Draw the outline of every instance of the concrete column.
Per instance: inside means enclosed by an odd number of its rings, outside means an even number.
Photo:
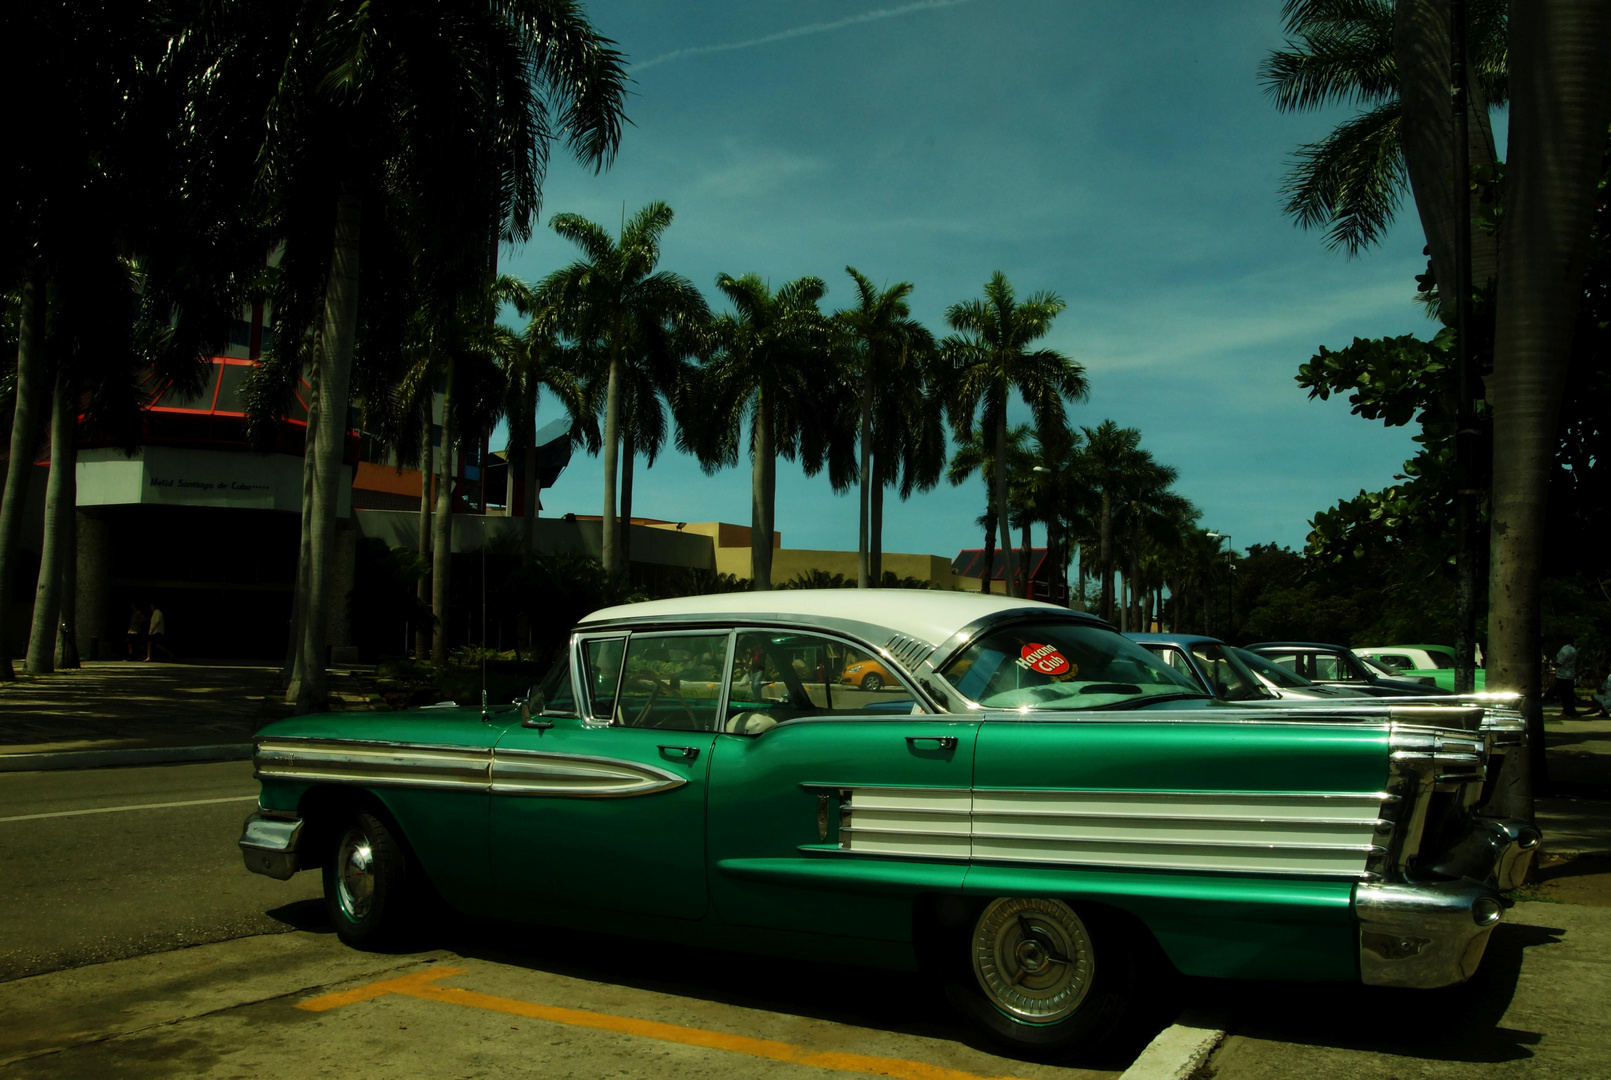
[[[76,521],[77,553],[77,580],[75,617],[76,643],[82,660],[117,658],[121,653],[124,625],[112,625],[109,617],[111,524],[103,515],[78,511]],[[91,651],[91,640],[97,636],[101,642],[99,654]]]

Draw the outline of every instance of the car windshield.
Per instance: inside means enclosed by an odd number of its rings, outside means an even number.
[[[1454,666],[1453,657],[1434,649],[1429,648],[1424,651],[1434,667],[1441,669],[1452,669]]]
[[[1207,673],[1216,697],[1229,701],[1254,700],[1277,696],[1267,691],[1235,654],[1237,650],[1212,642],[1194,642],[1190,647],[1194,655]]]
[[[1236,657],[1257,674],[1261,675],[1277,686],[1285,688],[1298,689],[1315,685],[1285,667],[1258,654],[1237,648],[1231,650]]]
[[[1142,647],[1114,632],[1072,620],[1036,620],[989,630],[973,640],[940,672],[962,696],[982,707],[1028,711],[1084,709],[1146,703],[1149,698],[1188,696],[1207,697],[1198,686]]]
[[[1360,664],[1373,675],[1380,678],[1394,678],[1404,673],[1389,669],[1385,665],[1379,664],[1363,657],[1356,657]]]

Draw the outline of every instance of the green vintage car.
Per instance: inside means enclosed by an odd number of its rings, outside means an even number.
[[[1155,961],[1192,975],[1437,988],[1470,977],[1539,839],[1530,825],[1475,816],[1487,769],[1518,737],[1515,719],[1454,698],[1404,704],[1373,699],[1252,707],[1214,701],[1154,656],[1094,618],[1032,601],[944,592],[822,590],[694,597],[603,609],[576,626],[565,656],[521,704],[490,710],[446,708],[282,720],[259,733],[254,759],[262,795],[240,841],[248,868],[277,878],[319,868],[331,919],[343,940],[364,948],[394,940],[429,895],[463,912],[740,950],[934,972],[966,1014],[1010,1048],[1041,1056],[1099,1041],[1147,991]],[[873,693],[835,680],[845,656],[876,656],[898,684]]]

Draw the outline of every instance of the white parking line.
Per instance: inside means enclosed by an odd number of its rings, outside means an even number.
[[[119,806],[0,817],[0,823],[36,820],[139,810],[159,809],[218,804],[242,801],[256,801],[257,795],[248,795],[220,798],[169,802],[150,804],[139,804]]]

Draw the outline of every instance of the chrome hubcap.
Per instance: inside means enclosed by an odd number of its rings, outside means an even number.
[[[360,829],[352,828],[344,836],[338,850],[336,869],[336,885],[337,899],[342,912],[352,921],[360,921],[368,915],[374,895],[373,855],[369,839]]]
[[[1004,898],[989,904],[976,923],[972,941],[973,968],[981,989],[994,1006],[1015,1020],[1035,1024],[1056,1023],[1069,1017],[1086,998],[1095,969],[1089,933],[1077,914],[1064,902],[1044,899]]]

